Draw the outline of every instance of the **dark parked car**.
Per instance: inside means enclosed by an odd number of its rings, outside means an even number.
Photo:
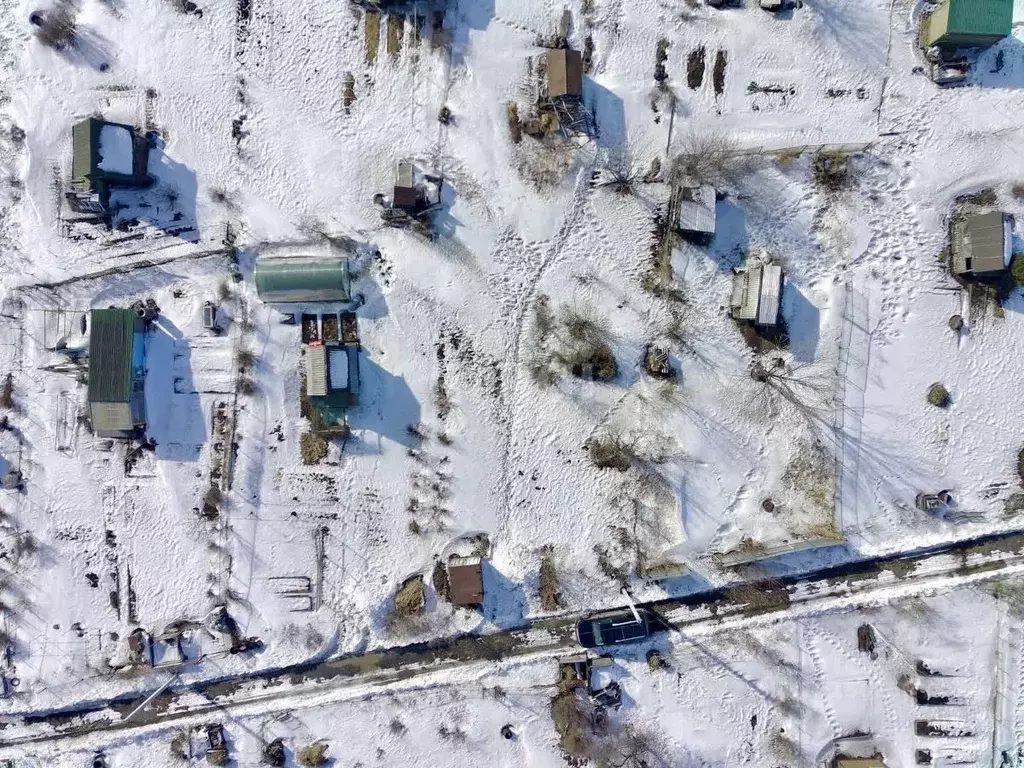
[[[640,610],[639,615],[641,620],[638,622],[632,611],[627,610],[601,614],[579,621],[576,626],[576,634],[578,642],[587,648],[636,642],[643,640],[651,634],[649,618],[646,612]]]

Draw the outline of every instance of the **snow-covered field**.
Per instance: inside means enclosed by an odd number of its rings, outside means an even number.
[[[1002,210],[1024,219],[1021,107],[1024,55],[1015,37],[982,54],[968,88],[939,90],[918,68],[915,4],[816,0],[774,16],[752,6],[718,11],[695,2],[452,0],[441,35],[382,17],[376,54],[364,43],[365,13],[347,3],[209,2],[191,14],[171,0],[81,0],[75,45],[60,52],[41,44],[28,20],[36,5],[3,1],[1,36],[0,377],[12,374],[11,430],[0,431],[0,457],[23,474],[24,490],[3,492],[3,615],[11,709],[47,708],[163,684],[166,673],[123,668],[134,627],[158,634],[172,622],[202,622],[220,605],[263,651],[229,656],[223,635],[196,630],[182,678],[226,675],[444,635],[507,629],[549,613],[572,614],[621,603],[621,585],[646,600],[736,581],[733,565],[789,549],[818,546],[761,566],[780,572],[1020,528],[1024,296],[973,301],[940,259],[955,198],[992,188]],[[649,677],[642,659],[621,665],[633,719],[650,715],[685,765],[804,765],[831,739],[862,729],[889,741],[910,765],[914,700],[895,688],[898,659],[941,639],[936,655],[973,681],[966,696],[979,764],[990,758],[995,608],[962,592],[930,601],[927,618],[901,625],[898,606],[876,620],[899,651],[870,663],[849,648],[861,618],[854,614],[777,627],[755,641],[782,659],[769,664],[735,638],[724,648],[674,648],[673,674]],[[490,670],[481,681],[297,714],[295,722],[238,724],[239,764],[256,761],[256,735],[278,727],[293,740],[332,738],[335,719],[353,724],[343,763],[432,764],[453,749],[436,728],[462,728],[459,755],[497,755],[504,765],[558,762],[549,715],[550,669]],[[362,403],[347,415],[352,434],[315,466],[300,462],[301,331],[284,316],[323,307],[261,303],[251,277],[257,257],[348,252],[357,274]],[[162,312],[147,337],[146,405],[155,450],[132,455],[87,430],[84,373],[50,342],[74,334],[83,312],[152,297]],[[119,219],[139,222],[122,231],[70,222],[60,198],[71,177],[71,125],[95,114],[154,133],[150,189],[114,192]],[[572,48],[594,47],[583,94],[597,124],[596,138],[576,151],[510,135],[507,104],[530,114],[542,41],[556,34],[565,9]],[[652,289],[673,159],[712,136],[741,154],[709,172],[719,189],[717,236],[708,246],[674,239],[661,266],[672,274]],[[727,313],[735,266],[761,251],[783,263],[788,350],[755,352]],[[446,178],[435,242],[382,224],[373,194],[389,193],[400,158]],[[480,548],[490,557],[482,610],[451,608],[429,585],[436,562]],[[571,319],[579,318],[612,349],[619,371],[607,384],[574,378],[559,361],[572,345]],[[415,574],[427,577],[427,614],[413,623],[391,620],[396,587]],[[814,179],[813,158],[820,147],[850,150],[848,183],[831,191]],[[228,455],[234,471],[218,515],[203,517],[204,499]],[[628,447],[629,470],[594,467],[595,446],[613,439]],[[676,381],[656,381],[643,370],[650,343],[668,348]],[[941,517],[918,510],[915,495],[949,489],[956,506]],[[539,586],[542,554],[558,573],[558,603],[543,604]],[[125,745],[115,764],[135,765],[158,749],[147,741]],[[767,384],[753,380],[750,366],[781,358],[783,375]],[[637,171],[627,194],[605,183],[615,163]],[[203,330],[202,305],[218,303],[225,333]],[[924,395],[936,381],[949,388],[949,408],[929,406]],[[702,736],[687,741],[671,723],[704,722]],[[656,51],[665,50],[666,88],[655,86]],[[387,727],[397,711],[411,711],[402,736]],[[505,720],[518,730],[510,743],[497,733]],[[976,622],[948,618],[959,610],[977,611]],[[499,684],[507,697],[478,693]]]

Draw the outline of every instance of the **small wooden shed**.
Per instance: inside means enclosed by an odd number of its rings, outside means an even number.
[[[714,235],[716,227],[716,208],[717,194],[715,188],[710,185],[702,185],[697,187],[686,187],[681,190],[676,217],[676,228],[681,232],[707,237]]]
[[[403,161],[398,164],[392,202],[393,206],[411,213],[415,213],[419,204],[419,197],[415,185],[413,164],[407,161]]]
[[[450,591],[450,602],[455,606],[474,607],[482,606],[484,594],[482,571],[482,557],[454,557],[449,560],[447,567]]]
[[[545,56],[546,64],[547,96],[552,99],[566,96],[575,97],[582,97],[582,54],[578,51],[563,49],[554,49],[547,52]]]
[[[991,276],[999,275],[1009,267],[1012,254],[1012,236],[1013,220],[1009,215],[999,212],[992,212],[967,217],[953,223],[951,230],[951,266],[953,273],[958,275]]]

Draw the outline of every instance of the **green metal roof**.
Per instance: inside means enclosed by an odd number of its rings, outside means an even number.
[[[73,146],[72,171],[72,186],[81,191],[88,191],[92,189],[92,181],[91,177],[94,169],[94,130],[94,125],[100,122],[93,118],[89,118],[73,126],[72,130]]]
[[[92,310],[91,317],[88,381],[88,402],[129,402],[132,392],[132,358],[135,315],[131,310],[121,309]]]
[[[265,257],[257,260],[254,275],[258,294],[263,301],[270,303],[293,302],[298,303],[324,301],[348,301],[350,297],[350,281],[347,258],[332,256],[315,257]]]
[[[1014,0],[947,0],[949,8],[945,33],[949,35],[960,35],[1002,37],[1011,35]]]

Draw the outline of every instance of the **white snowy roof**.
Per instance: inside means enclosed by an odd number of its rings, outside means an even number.
[[[100,158],[97,165],[99,169],[108,172],[129,175],[133,174],[133,138],[131,133],[125,126],[106,124],[101,127],[99,139],[99,152]]]
[[[344,390],[348,388],[349,384],[348,354],[346,349],[342,348],[331,348],[328,353],[328,376],[330,390]]]
[[[677,224],[678,229],[683,231],[710,234],[715,233],[716,213],[716,192],[713,186],[708,185],[683,189],[683,198],[680,203]]]

